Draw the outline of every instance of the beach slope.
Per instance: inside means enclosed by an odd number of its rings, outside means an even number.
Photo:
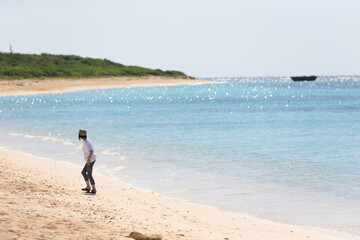
[[[313,239],[311,240],[334,240],[342,238],[321,232],[312,231],[298,227],[255,218],[241,214],[220,211],[212,207],[201,205],[167,197],[122,183],[100,174],[95,171],[94,176],[97,182],[98,195],[86,195],[80,189],[85,186],[80,172],[82,167],[63,162],[55,161],[8,150],[0,149],[0,179],[2,186],[0,193],[0,239],[126,239],[130,232],[135,231],[152,234],[160,234],[165,239],[194,240],[225,239],[234,240],[245,239],[249,240],[262,239],[270,240],[274,239],[293,240]]]

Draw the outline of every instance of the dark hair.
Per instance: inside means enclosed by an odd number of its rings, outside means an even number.
[[[80,136],[79,134],[78,138],[79,140],[82,139],[80,138],[87,139],[87,136]]]

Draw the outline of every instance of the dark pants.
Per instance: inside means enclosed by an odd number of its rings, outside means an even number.
[[[95,182],[92,176],[93,166],[95,162],[96,161],[90,163],[92,164],[89,165],[86,163],[81,173],[83,175],[85,182],[88,182],[90,180],[91,185],[95,185]]]

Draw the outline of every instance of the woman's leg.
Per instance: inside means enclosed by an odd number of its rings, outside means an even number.
[[[83,176],[87,186],[86,188],[90,190],[89,177],[88,179],[87,172],[88,166],[86,163],[81,173]]]
[[[95,163],[95,161],[93,162],[89,165],[87,165],[87,176],[90,181],[93,190],[96,191],[95,184],[95,180],[94,180],[92,175],[93,167]]]

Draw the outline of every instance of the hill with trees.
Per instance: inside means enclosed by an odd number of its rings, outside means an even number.
[[[125,76],[129,77],[152,76],[177,77],[186,77],[188,76],[179,71],[165,71],[158,69],[150,69],[137,66],[128,66],[105,59],[84,58],[79,56],[71,55],[55,55],[44,53],[38,55],[34,54],[4,53],[0,52],[0,79],[22,79],[45,78],[84,78],[107,77],[116,77]]]

